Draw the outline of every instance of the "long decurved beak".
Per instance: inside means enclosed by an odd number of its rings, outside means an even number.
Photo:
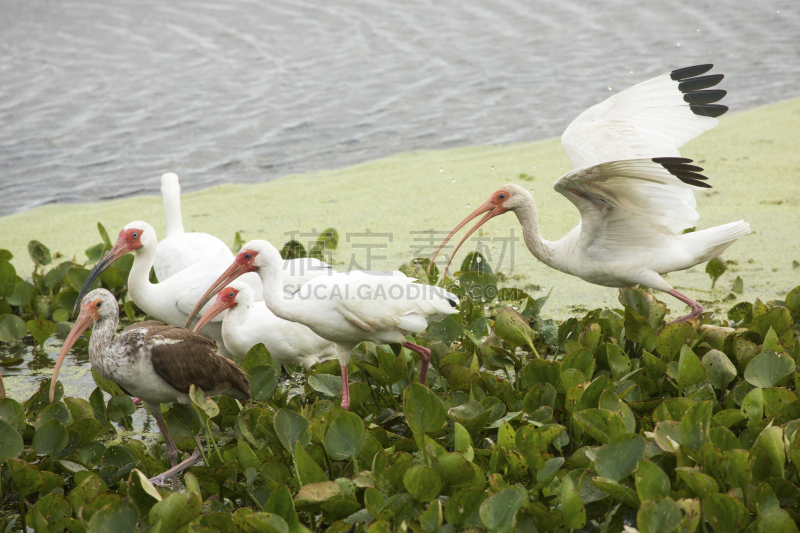
[[[236,306],[237,302],[229,300],[227,301],[218,297],[214,303],[205,313],[195,326],[193,330],[194,333],[199,333],[206,324],[212,320],[223,311],[229,308]]]
[[[94,314],[83,306],[79,315],[64,343],[57,359],[51,382],[49,399],[52,404],[54,400],[58,374],[67,354],[79,337],[99,318]]]
[[[493,217],[503,214],[508,210],[503,207],[496,205],[489,201],[479,207],[469,215],[452,230],[442,242],[430,261],[428,269],[428,274],[430,274],[430,270],[436,258],[442,249],[453,236],[457,232],[473,219],[485,213],[485,216],[474,225],[455,247],[444,270],[443,280],[446,276],[450,265],[457,252],[463,243],[480,227]]]
[[[91,285],[98,276],[110,265],[122,256],[126,254],[130,251],[124,240],[119,239],[109,251],[96,265],[87,278],[82,287],[76,301],[74,313],[77,314],[83,298]]]
[[[188,328],[203,306],[223,287],[240,276],[250,271],[246,265],[242,265],[235,258],[234,261],[224,273],[214,282],[195,306],[184,324],[184,328]]]

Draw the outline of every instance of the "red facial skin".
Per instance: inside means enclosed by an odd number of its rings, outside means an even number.
[[[430,261],[428,272],[429,273],[435,259],[439,253],[452,236],[469,222],[485,212],[487,214],[474,226],[469,231],[456,246],[451,255],[450,260],[445,267],[443,277],[445,277],[453,258],[460,247],[478,228],[494,217],[503,214],[509,210],[503,204],[509,199],[510,195],[505,189],[497,189],[488,200],[469,215],[451,231],[443,241]]]
[[[231,287],[224,287],[218,294],[213,305],[211,307],[198,322],[192,332],[199,333],[204,326],[220,313],[226,309],[234,307],[238,305],[236,298],[239,291]]]
[[[211,298],[215,294],[223,287],[245,273],[254,272],[258,269],[254,264],[258,252],[248,249],[244,249],[239,252],[230,266],[211,286],[198,302],[187,319],[184,327],[188,328],[196,316],[202,308]]]

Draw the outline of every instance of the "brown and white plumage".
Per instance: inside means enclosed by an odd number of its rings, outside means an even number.
[[[700,167],[680,155],[678,147],[719,123],[715,118],[727,111],[728,107],[712,103],[724,98],[726,91],[710,88],[722,81],[723,75],[704,75],[713,65],[700,65],[673,71],[630,88],[590,108],[573,121],[562,136],[562,145],[575,168],[557,180],[553,188],[572,202],[580,212],[582,221],[558,242],[541,238],[535,202],[531,193],[514,183],[503,186],[450,233],[438,250],[465,224],[480,215],[485,214],[457,246],[456,250],[475,230],[494,216],[513,210],[521,223],[526,244],[532,254],[547,265],[595,284],[613,287],[625,287],[640,284],[669,293],[692,307],[692,312],[679,320],[699,316],[703,306],[674,289],[660,274],[686,269],[717,256],[737,239],[750,232],[749,224],[740,221],[685,234],[698,218],[693,190],[709,187]]]
[[[131,325],[115,337],[119,310],[115,297],[105,289],[96,289],[87,294],[81,302],[81,311],[61,350],[54,369],[49,399],[53,401],[59,371],[71,347],[84,331],[94,324],[89,346],[91,364],[101,376],[116,383],[128,394],[140,398],[156,419],[162,432],[173,468],[155,480],[160,482],[177,472],[177,451],[166,430],[160,409],[160,403],[173,403],[190,404],[189,390],[192,385],[210,395],[225,395],[241,400],[250,399],[249,384],[246,374],[233,362],[218,355],[213,341],[184,329],[154,321],[147,321]],[[189,459],[198,460],[198,451]]]

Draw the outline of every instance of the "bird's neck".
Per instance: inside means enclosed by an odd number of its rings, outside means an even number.
[[[549,266],[552,266],[555,258],[555,249],[552,242],[542,238],[539,229],[538,214],[533,196],[525,199],[524,205],[515,209],[514,211],[522,227],[524,240],[529,251],[538,259]]]
[[[134,260],[129,274],[128,283],[128,289],[132,299],[139,305],[143,294],[153,285],[150,281],[150,273],[153,266],[155,255],[155,248],[144,246],[134,252]]]
[[[118,311],[111,316],[108,316],[97,321],[93,327],[88,349],[91,361],[94,366],[98,366],[98,362],[102,355],[110,345],[114,337],[118,323]]]
[[[274,315],[285,320],[296,321],[298,300],[294,298],[286,298],[282,289],[283,285],[283,261],[278,254],[277,260],[270,260],[266,266],[261,267],[258,271],[262,281],[264,302],[266,306]]]
[[[166,236],[170,237],[174,235],[185,233],[182,218],[180,196],[180,189],[164,191],[163,196],[163,200],[165,212],[166,226]]]

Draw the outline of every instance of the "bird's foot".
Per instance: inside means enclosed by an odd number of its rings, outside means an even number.
[[[684,322],[694,318],[698,318],[703,312],[703,308],[701,304],[675,290],[669,291],[670,294],[691,307],[692,311],[688,314],[677,319],[668,324],[671,325],[680,322]]]
[[[154,485],[163,487],[167,487],[166,482],[167,478],[173,477],[173,490],[176,490],[177,486],[177,478],[178,474],[201,459],[201,454],[199,449],[195,448],[193,454],[187,459],[159,475],[150,479],[150,482]]]
[[[149,479],[150,483],[154,485],[155,486],[164,487],[164,488],[168,487],[167,482],[166,484],[166,479],[163,474],[159,475]]]
[[[132,400],[133,404],[138,407],[139,406],[143,404],[142,400],[141,399],[137,397],[133,397]]]

